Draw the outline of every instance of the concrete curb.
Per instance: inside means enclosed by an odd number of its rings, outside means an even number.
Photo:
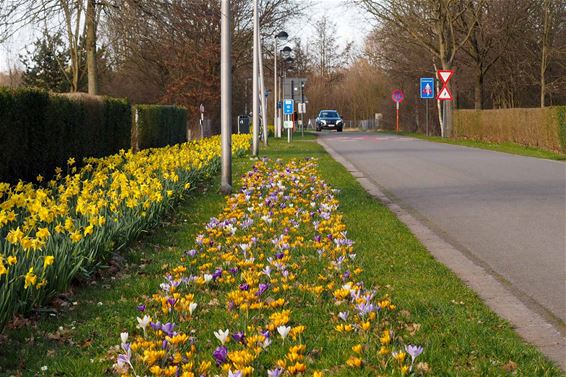
[[[358,181],[367,192],[386,206],[408,227],[415,236],[428,250],[434,258],[449,268],[469,287],[476,292],[491,309],[510,323],[518,334],[526,341],[538,347],[541,352],[566,372],[566,339],[552,324],[548,322],[539,314],[532,310],[506,288],[503,284],[459,250],[441,237],[407,211],[399,206],[376,185],[352,164],[334,150],[319,137],[317,140],[335,160],[343,165]]]

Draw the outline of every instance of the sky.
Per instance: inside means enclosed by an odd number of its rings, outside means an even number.
[[[353,41],[358,47],[362,46],[365,37],[371,28],[371,21],[359,9],[352,5],[346,0],[298,0],[310,5],[310,9],[303,18],[289,25],[287,32],[291,38],[297,36],[301,37],[306,42],[312,38],[314,33],[313,20],[323,15],[329,16],[331,20],[337,24],[337,39],[342,46],[348,42]],[[18,65],[21,67],[19,61],[19,55],[25,53],[25,46],[30,45],[38,34],[33,27],[29,26],[17,33],[8,41],[0,45],[0,72],[6,72],[10,66]]]

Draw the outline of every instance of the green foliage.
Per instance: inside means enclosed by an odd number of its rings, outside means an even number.
[[[138,105],[134,107],[137,114],[137,126],[134,118],[134,128],[132,145],[140,149],[160,147],[181,143],[186,141],[187,113],[186,109],[174,106],[150,105]]]
[[[39,89],[0,89],[0,174],[0,181],[13,182],[19,179],[31,180],[39,174],[44,176],[50,175],[56,166],[64,167],[69,157],[74,157],[79,161],[84,157],[97,157],[109,155],[130,147],[130,106],[127,100],[102,97],[94,97],[82,94],[66,95],[55,95]]]
[[[561,150],[562,152],[566,152],[566,106],[558,106],[554,107],[558,125],[559,137]]]
[[[71,90],[71,82],[70,73],[68,69],[70,58],[69,50],[66,46],[60,33],[52,34],[45,33],[33,43],[33,51],[27,51],[27,55],[21,55],[20,60],[25,67],[25,71],[22,77],[23,83],[26,86],[39,88],[57,92],[67,92]],[[82,84],[86,86],[86,74],[84,77]]]

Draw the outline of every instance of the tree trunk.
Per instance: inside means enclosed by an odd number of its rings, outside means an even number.
[[[474,106],[475,110],[479,110],[483,109],[483,105],[484,83],[484,72],[481,66],[477,68],[474,86]]]
[[[87,60],[88,82],[88,93],[92,95],[98,95],[97,75],[96,52],[96,23],[95,0],[88,0],[86,18],[86,48]]]

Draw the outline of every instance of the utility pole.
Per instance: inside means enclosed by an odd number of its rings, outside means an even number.
[[[263,59],[262,52],[262,45],[261,38],[258,32],[258,43],[259,65],[260,81],[261,109],[262,115],[263,137],[264,145],[267,146],[268,144],[268,137],[267,114],[267,99],[265,95],[266,93],[265,85],[264,80]]]
[[[259,151],[259,124],[258,87],[259,65],[259,61],[258,44],[259,40],[258,36],[259,32],[258,0],[253,0],[253,15],[254,19],[253,23],[254,27],[253,59],[253,91],[252,98],[253,104],[252,108],[253,114],[253,128],[252,157],[258,157]]]
[[[231,46],[232,43],[230,22],[231,20],[230,0],[222,0],[221,7],[221,135],[222,164],[221,187],[222,194],[230,194],[232,190],[232,157],[231,144],[232,126],[231,122],[232,110],[232,79]]]

